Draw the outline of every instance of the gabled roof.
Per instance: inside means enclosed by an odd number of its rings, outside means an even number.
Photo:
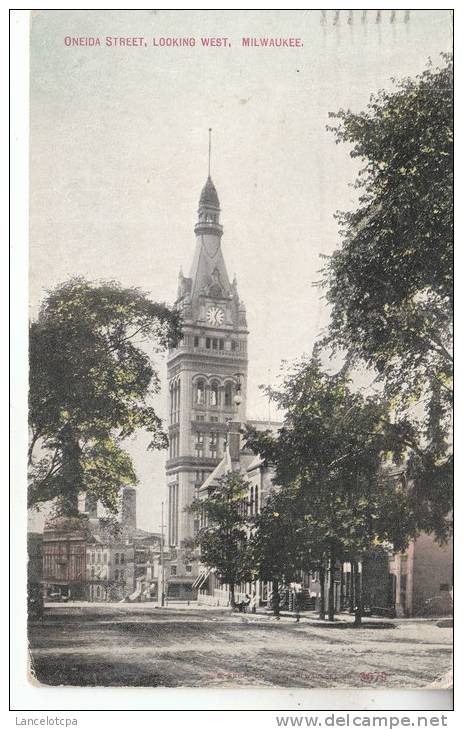
[[[200,488],[200,491],[205,491],[215,482],[223,476],[231,471],[232,467],[231,463],[230,456],[227,449],[222,459],[212,472],[209,475]]]
[[[214,236],[208,237],[201,235],[197,241],[195,252],[189,277],[192,281],[191,290],[191,297],[193,299],[201,294],[209,294],[209,289],[213,287],[215,291],[215,296],[229,297],[231,287],[221,247],[220,238]]]

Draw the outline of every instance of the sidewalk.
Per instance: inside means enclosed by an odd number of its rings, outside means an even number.
[[[411,623],[415,622],[426,623],[442,623],[447,626],[448,622],[453,622],[453,618],[448,616],[414,617],[394,617],[372,616],[362,616],[362,624],[394,625],[402,623]],[[312,625],[331,626],[339,626],[340,624],[353,625],[354,619],[354,614],[347,612],[336,613],[334,622],[327,619],[320,619],[317,611],[300,611],[299,616],[301,621],[308,622]],[[296,621],[296,614],[284,609],[280,611],[280,617],[291,618]],[[273,611],[266,607],[260,607],[258,610],[259,615],[263,613],[273,618]]]
[[[102,602],[70,601],[68,602],[45,602],[44,609],[64,610],[68,608],[80,610],[83,614],[93,611],[119,611],[123,613],[132,611],[137,612],[147,611],[160,612],[190,611],[217,614],[221,613],[227,615],[251,619],[252,617],[270,620],[277,620],[271,609],[266,606],[258,607],[256,613],[232,611],[231,606],[216,606],[200,604],[195,601],[170,601],[163,607],[156,601],[130,602]],[[442,624],[442,628],[453,626],[453,618],[448,616],[399,618],[394,618],[374,616],[364,616],[361,623],[365,626],[391,627],[402,624],[421,623]],[[346,612],[336,614],[334,621],[320,619],[317,611],[300,611],[299,616],[300,622],[306,625],[329,627],[343,627],[353,626],[354,615]],[[280,620],[296,622],[296,613],[281,608],[279,615]]]

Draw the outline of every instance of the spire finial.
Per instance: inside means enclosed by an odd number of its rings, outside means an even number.
[[[209,134],[209,143],[208,162],[208,177],[210,177],[211,161],[211,136],[212,128],[209,128],[208,132]]]

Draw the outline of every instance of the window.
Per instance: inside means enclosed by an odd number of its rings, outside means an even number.
[[[213,406],[217,406],[219,403],[219,391],[217,382],[213,382],[211,385],[210,396],[210,405]]]
[[[120,579],[123,580],[124,580],[124,572],[122,569],[120,572]]]
[[[210,419],[211,422],[218,422],[219,420],[220,419],[216,416],[212,416]]]
[[[179,451],[179,434],[177,433],[173,433],[170,437],[170,458],[174,458],[178,457]]]
[[[196,386],[196,404],[204,404],[205,398],[205,385],[203,380],[198,380]]]
[[[207,337],[206,338],[206,349],[211,349],[211,338]]]
[[[440,584],[440,591],[449,591],[449,584]]]
[[[174,546],[177,544],[178,534],[178,485],[176,482],[169,484],[169,499],[168,512],[169,516],[168,523],[169,529],[168,540],[170,546]]]
[[[120,563],[121,565],[124,564],[125,560],[125,554],[123,553],[121,553],[120,558]]]
[[[210,437],[210,452],[212,457],[215,458],[218,444],[218,434],[211,432]]]
[[[115,579],[116,581],[119,580],[119,571],[117,570],[115,570]]]
[[[92,580],[95,576],[95,569],[93,566],[91,569],[91,574]]]
[[[231,342],[231,347],[232,351],[236,351],[238,349],[238,345],[237,341],[233,340]]]
[[[115,553],[115,564],[118,565],[119,563],[119,553]]]
[[[195,447],[196,451],[196,456],[200,458],[203,454],[204,442],[204,434],[201,432],[197,432],[196,437]]]
[[[198,347],[199,345],[199,338],[200,337],[196,336],[194,338],[194,347]]]
[[[99,563],[101,562],[101,553],[99,552],[97,552],[96,557],[96,562]]]
[[[93,564],[95,561],[95,554],[92,550],[91,557],[91,563]]]
[[[222,351],[224,350],[224,341],[223,339],[219,339],[219,350]]]
[[[196,421],[204,422],[205,420],[205,416],[203,415],[196,415]]]
[[[212,341],[212,348],[213,350],[217,350],[218,348],[218,342],[217,338],[213,338]]]
[[[224,405],[230,407],[232,404],[232,387],[231,383],[227,383],[225,387],[224,396]]]
[[[105,551],[103,556],[104,560],[105,565],[107,562],[107,554]]]
[[[185,567],[186,573],[191,573],[192,571],[192,566],[190,565],[186,565]]]
[[[176,576],[177,574],[177,566],[172,565],[171,568],[171,574],[172,576]]]

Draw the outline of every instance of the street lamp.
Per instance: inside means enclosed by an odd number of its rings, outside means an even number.
[[[236,380],[236,390],[234,398],[234,402],[237,407],[242,403],[241,381],[242,374],[238,372],[234,374],[234,376]]]

